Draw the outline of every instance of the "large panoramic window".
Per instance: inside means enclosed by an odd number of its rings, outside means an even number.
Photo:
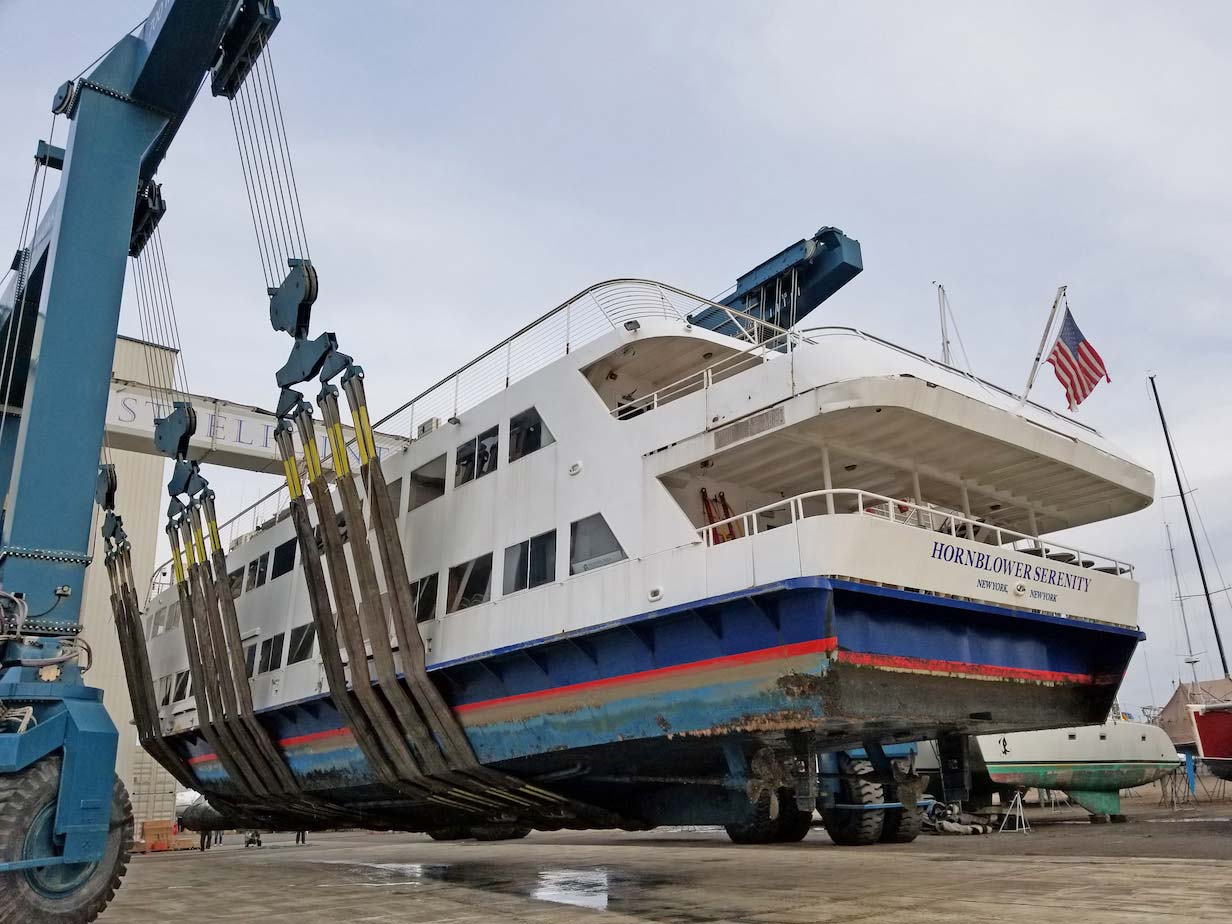
[[[576,574],[622,560],[626,557],[619,543],[601,514],[596,514],[572,523],[570,533],[570,574]]]
[[[425,622],[435,618],[437,604],[438,574],[434,573],[423,577],[412,583],[411,588],[417,622]]]
[[[413,510],[445,494],[446,478],[446,456],[442,454],[411,472],[409,476],[408,501],[408,510]]]
[[[537,410],[532,407],[512,417],[510,423],[509,446],[509,461],[512,462],[554,442],[554,437],[544,423]]]
[[[509,594],[551,582],[555,579],[556,537],[555,531],[550,531],[509,547],[505,551],[503,583],[503,594]]]
[[[475,559],[453,567],[449,569],[447,604],[446,612],[450,613],[486,602],[490,599],[492,563],[492,554],[488,553]]]

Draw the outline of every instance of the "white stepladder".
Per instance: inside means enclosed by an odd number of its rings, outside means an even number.
[[[1016,790],[1009,806],[1002,818],[998,833],[1005,831],[1008,823],[1013,819],[1014,825],[1010,830],[1025,833],[1031,833],[1031,826],[1025,815],[1023,800],[1023,794],[1021,790]]]

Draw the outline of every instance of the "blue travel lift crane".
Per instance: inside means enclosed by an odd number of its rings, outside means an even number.
[[[97,690],[82,679],[80,608],[96,492],[101,446],[127,258],[139,254],[166,209],[154,176],[206,77],[214,95],[234,96],[279,20],[278,10],[267,0],[159,0],[142,25],[119,40],[86,75],[67,82],[56,92],[52,110],[71,122],[64,149],[41,141],[35,158],[43,168],[61,170],[59,191],[15,260],[16,282],[0,299],[0,343],[9,344],[2,372],[12,383],[5,409],[9,425],[0,429],[0,483],[7,487],[0,552],[0,924],[74,924],[93,920],[109,902],[126,868],[132,837],[132,816],[127,794],[114,773],[118,734]],[[160,442],[185,447],[194,422],[190,406],[180,405],[160,423]]]

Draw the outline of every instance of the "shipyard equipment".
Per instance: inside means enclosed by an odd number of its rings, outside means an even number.
[[[90,527],[94,500],[110,508],[115,485],[109,468],[99,473],[105,411],[127,259],[141,259],[166,208],[155,175],[205,78],[215,95],[234,96],[278,21],[277,8],[258,0],[160,0],[145,21],[54,94],[53,113],[68,122],[67,143],[40,142],[23,236],[2,301],[4,414],[0,429],[0,478],[7,486],[0,565],[0,923],[69,924],[93,920],[112,897],[125,871],[132,837],[132,816],[127,794],[114,774],[117,734],[98,690],[85,685],[90,653],[79,619],[84,572],[91,559]],[[122,523],[108,508],[105,531],[114,607],[131,685],[143,676],[132,634],[134,610]],[[191,407],[183,403],[167,410],[159,423],[159,444],[180,461],[194,422]],[[181,766],[152,739],[148,703],[134,695],[134,711],[143,742],[160,758]],[[61,172],[58,190],[39,220],[47,170]],[[178,774],[186,783],[192,778],[185,765]]]

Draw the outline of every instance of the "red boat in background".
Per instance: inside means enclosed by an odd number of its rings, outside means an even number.
[[[1221,779],[1232,780],[1232,701],[1206,704],[1192,704],[1188,706],[1194,729],[1199,755],[1214,774]]]

